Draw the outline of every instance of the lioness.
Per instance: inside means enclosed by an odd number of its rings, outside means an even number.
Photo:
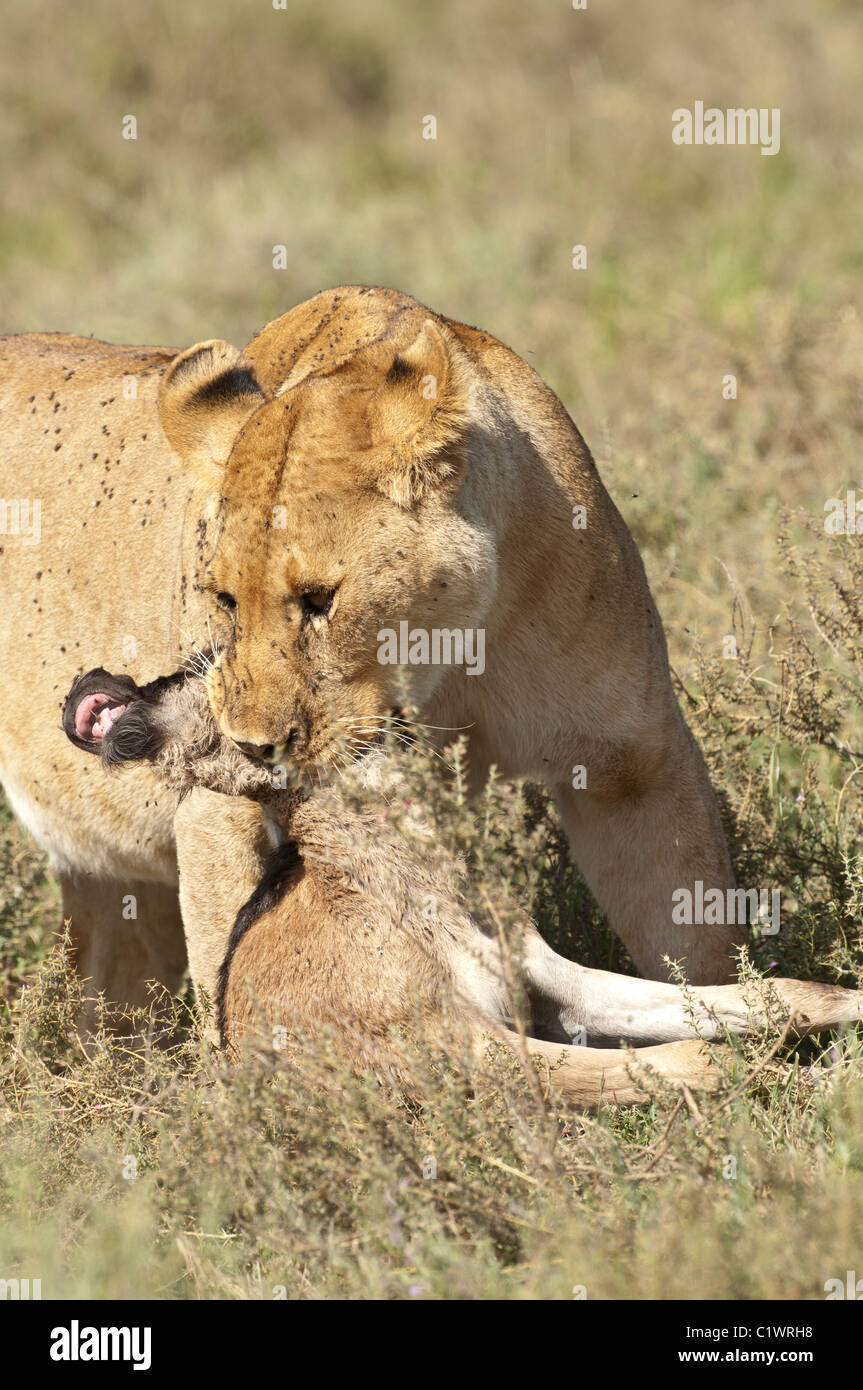
[[[104,661],[142,681],[145,671],[174,669],[213,638],[221,651],[206,686],[221,731],[249,752],[311,772],[324,770],[338,733],[364,738],[403,696],[402,676],[427,725],[469,729],[471,766],[479,784],[492,760],[507,774],[538,778],[552,788],[581,871],[644,975],[661,977],[663,954],[682,959],[693,983],[728,979],[737,927],[674,925],[671,896],[681,888],[727,889],[734,880],[706,769],[672,694],[662,628],[633,542],[564,406],[527,365],[490,335],[440,316],[395,290],[346,287],[321,293],[264,328],[242,352],[217,340],[185,350],[120,347],[64,335],[25,335],[0,341],[0,495],[5,503],[0,565],[5,602],[0,620],[0,777],[15,812],[49,852],[58,872],[83,974],[114,1000],[142,1003],[148,976],[175,988],[185,963],[177,895],[178,862],[187,883],[220,836],[246,847],[224,892],[242,901],[259,877],[268,842],[260,808],[250,801],[212,804],[203,820],[193,812],[203,790],[178,805],[144,766],[131,769],[122,789],[74,754],[59,728],[58,709],[70,675]],[[212,990],[224,945],[197,928],[194,901],[180,884],[189,961],[196,983]],[[484,662],[422,665],[424,654],[457,656],[467,633]]]
[[[370,748],[350,763],[336,786],[305,798],[295,789],[281,789],[262,760],[249,757],[219,731],[201,681],[182,672],[139,689],[129,678],[97,669],[76,680],[65,705],[64,728],[77,747],[99,754],[108,770],[145,759],[154,765],[161,781],[179,795],[201,786],[232,796],[250,796],[265,805],[279,843],[253,895],[237,915],[219,974],[218,1021],[221,1043],[235,1046],[260,1023],[262,1012],[270,1026],[299,1021],[335,1024],[343,1048],[365,1066],[399,1065],[391,1030],[421,1023],[442,1032],[444,1019],[477,1041],[490,1034],[520,1049],[514,1025],[513,983],[495,923],[475,921],[463,904],[464,869],[432,841],[420,812],[409,831],[381,822],[380,803],[404,795],[396,758],[379,748]],[[673,1083],[708,1087],[714,1079],[709,1048],[697,1041],[765,1026],[764,1009],[737,985],[692,988],[688,1000],[680,988],[586,969],[553,953],[529,921],[522,920],[517,964],[531,1011],[526,1051],[549,1062],[549,1081],[580,1105],[595,1105],[602,1096],[621,1104],[643,1100],[650,1071]],[[801,1033],[861,1018],[863,993],[779,979],[771,985]],[[207,866],[197,890],[199,900],[209,895],[209,884],[231,874],[233,856]],[[619,1040],[676,1040],[636,1049],[631,1056],[594,1043]],[[346,793],[352,777],[368,789],[369,810],[356,810]],[[591,1046],[566,1046],[583,1029]]]

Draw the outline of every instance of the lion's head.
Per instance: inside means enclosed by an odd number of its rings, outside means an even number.
[[[403,699],[422,705],[451,669],[442,664],[393,664],[391,643],[383,632],[477,631],[493,599],[496,580],[494,539],[464,499],[463,485],[476,426],[479,375],[452,330],[417,306],[398,326],[348,352],[307,357],[275,389],[263,390],[251,360],[223,341],[197,345],[175,359],[163,383],[159,411],[169,442],[218,499],[216,538],[205,580],[211,603],[209,636],[218,655],[207,677],[208,698],[222,732],[248,752],[306,775],[330,763],[339,744],[360,748]]]

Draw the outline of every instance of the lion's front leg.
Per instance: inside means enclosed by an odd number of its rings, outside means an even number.
[[[190,971],[198,1000],[207,1012],[216,999],[218,974],[237,913],[257,887],[275,843],[264,811],[258,804],[242,797],[231,797],[199,787],[182,800],[174,818],[180,881],[180,903]]]
[[[698,911],[710,890],[720,890],[727,902],[727,890],[734,887],[734,877],[716,802],[701,755],[688,731],[682,727],[662,760],[652,763],[649,777],[641,778],[622,753],[618,771],[596,773],[587,765],[585,787],[576,789],[569,785],[554,787],[555,797],[578,867],[641,974],[652,979],[668,979],[662,956],[685,960],[685,973],[692,984],[721,984],[735,977],[735,948],[747,937],[746,924],[710,921],[714,913]],[[686,894],[691,895],[692,911],[686,912]]]

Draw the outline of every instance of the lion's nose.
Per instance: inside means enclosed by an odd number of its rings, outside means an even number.
[[[238,740],[234,740],[237,747],[247,755],[269,763],[277,763],[282,761],[290,752],[296,741],[296,728],[288,730],[283,741],[277,745],[272,743],[262,744]]]

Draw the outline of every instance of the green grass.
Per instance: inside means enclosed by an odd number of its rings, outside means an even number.
[[[563,0],[291,5],[285,13],[232,0],[141,6],[97,0],[84,9],[38,0],[5,16],[2,53],[4,206],[0,230],[3,331],[63,329],[117,340],[185,344],[216,335],[243,344],[264,321],[326,285],[355,281],[393,285],[507,340],[563,395],[640,545],[665,622],[682,702],[712,767],[741,881],[781,889],[786,912],[780,936],[750,942],[758,970],[855,984],[862,972],[863,556],[860,539],[825,537],[823,503],[861,481],[860,177],[863,130],[857,71],[863,24],[854,3],[734,0],[723,8],[617,0],[574,13]],[[843,1038],[824,1062],[813,1042],[769,1060],[770,1038],[747,1043],[718,1093],[690,1105],[661,1090],[645,1111],[573,1118],[499,1058],[495,1085],[477,1085],[469,1059],[416,1050],[421,1093],[407,1102],[378,1079],[348,1075],[324,1039],[294,1064],[263,1050],[232,1070],[210,1054],[183,1013],[183,1044],[134,1057],[107,1034],[90,1059],[74,1043],[75,985],[64,963],[56,889],[39,855],[5,814],[0,827],[0,1277],[42,1277],[44,1296],[213,1297],[567,1298],[582,1284],[591,1298],[823,1298],[825,1281],[858,1267],[863,1236],[863,1078],[859,1040]],[[481,854],[477,882],[517,891],[552,944],[591,965],[629,968],[567,857],[558,827],[541,796],[522,809],[510,793],[495,802],[487,861],[471,816],[441,797],[440,834]],[[670,111],[694,101],[782,108],[782,152],[674,147]],[[588,270],[571,270],[573,244],[588,245]],[[137,115],[139,140],[120,139],[124,115]],[[424,115],[437,115],[438,140],[420,138]],[[288,270],[272,269],[273,245],[288,247]],[[722,399],[725,375],[737,376],[737,400]],[[739,659],[722,656],[727,635],[737,636]]]

